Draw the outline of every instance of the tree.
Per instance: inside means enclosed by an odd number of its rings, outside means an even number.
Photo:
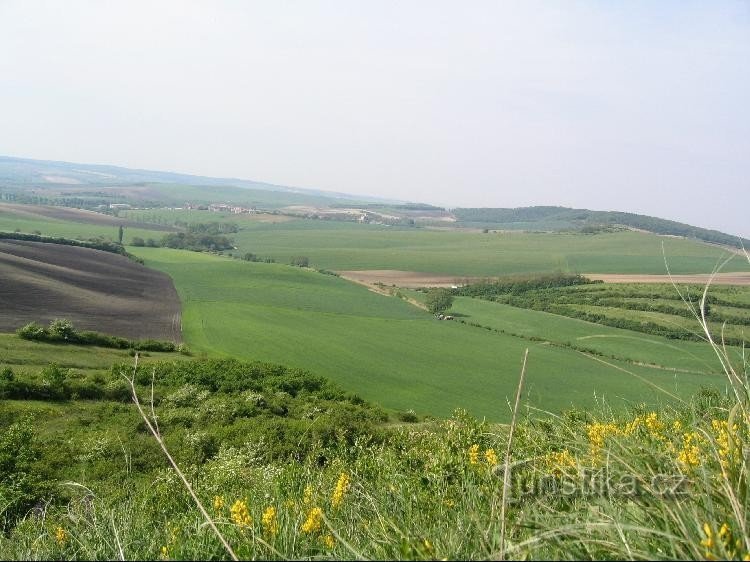
[[[119,244],[122,244],[124,232],[123,226],[121,225],[120,224],[118,231],[118,240]]]
[[[431,313],[436,314],[446,311],[452,306],[453,300],[453,295],[449,289],[439,288],[433,288],[428,291],[425,301],[426,306]]]
[[[292,258],[290,264],[294,266],[301,267],[308,267],[309,265],[309,258],[305,256],[297,256]]]
[[[145,246],[145,242],[143,238],[136,236],[134,236],[131,241],[132,246],[141,247]]]

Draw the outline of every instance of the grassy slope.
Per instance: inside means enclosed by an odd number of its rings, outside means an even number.
[[[171,274],[183,303],[184,338],[194,351],[266,360],[305,368],[329,377],[365,397],[389,407],[445,416],[460,405],[477,415],[495,419],[507,419],[506,401],[514,395],[523,350],[531,342],[456,323],[441,322],[397,299],[378,295],[338,278],[281,265],[248,263],[196,253],[159,249],[133,249],[151,266]],[[574,405],[586,408],[594,403],[594,395],[616,402],[652,400],[658,398],[649,386],[632,376],[599,363],[570,350],[532,343],[528,376],[528,396],[533,405],[555,411]],[[680,394],[690,394],[708,380],[723,381],[699,375],[673,373],[614,362],[673,391],[678,380]]]
[[[134,360],[126,350],[113,349],[94,346],[63,345],[29,341],[21,339],[14,334],[0,334],[0,368],[9,366],[15,371],[35,372],[51,363],[83,373],[91,373],[109,371],[113,363],[128,363]],[[145,361],[164,359],[181,359],[185,357],[176,353],[149,353],[143,356]]]

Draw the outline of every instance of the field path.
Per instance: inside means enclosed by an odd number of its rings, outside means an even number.
[[[614,274],[594,274],[584,273],[583,275],[593,280],[601,280],[607,283],[654,283],[661,284],[674,282],[680,284],[694,284],[705,285],[711,276],[707,274],[687,275],[672,275],[671,280],[669,275]],[[746,286],[750,285],[750,273],[746,272],[739,272],[735,273],[720,273],[715,276],[712,283],[718,285],[737,285]]]

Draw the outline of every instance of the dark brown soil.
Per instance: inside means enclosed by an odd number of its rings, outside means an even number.
[[[152,270],[120,255],[92,249],[28,241],[0,240],[0,332],[12,331],[32,321],[44,324],[55,318],[70,319],[78,329],[92,330],[133,339],[158,339],[178,342],[181,338],[180,302],[171,278],[163,273]]]

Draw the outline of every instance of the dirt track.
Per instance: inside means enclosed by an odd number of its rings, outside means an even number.
[[[463,285],[487,278],[474,277],[441,275],[436,274],[396,270],[362,270],[360,271],[338,271],[339,276],[354,282],[369,286],[381,283],[387,286],[393,285],[404,288],[435,287],[447,287]]]
[[[144,229],[156,231],[176,231],[175,227],[133,221],[87,210],[56,206],[28,205],[0,203],[0,211],[7,211],[22,216],[33,218],[42,217],[61,220],[107,226],[119,226]]]
[[[0,245],[0,331],[7,332],[12,331],[32,321],[46,323],[55,318],[68,318],[76,327],[136,339],[152,338],[181,341],[180,302],[172,281],[167,275],[147,268],[123,256],[102,251],[56,244],[9,240],[1,240]]]
[[[696,284],[703,285],[709,280],[710,276],[705,274],[691,275],[674,275],[670,278],[668,275],[644,275],[622,274],[586,274],[585,272],[584,276],[594,280],[601,280],[607,283],[670,283],[673,281],[679,284]],[[738,273],[720,273],[715,276],[712,283],[718,285],[741,285],[745,286],[750,285],[750,273],[744,272]]]
[[[381,283],[386,286],[395,286],[405,288],[436,287],[448,288],[493,278],[481,277],[441,275],[436,274],[396,270],[365,270],[353,271],[337,271],[342,278],[370,287],[376,287]],[[601,280],[607,283],[671,283],[670,278],[666,275],[604,274],[582,274],[587,277],[594,280]],[[739,273],[720,273],[714,279],[712,283],[722,285],[750,285],[750,273],[746,272]],[[709,275],[675,275],[671,278],[678,284],[704,284],[709,280]]]

